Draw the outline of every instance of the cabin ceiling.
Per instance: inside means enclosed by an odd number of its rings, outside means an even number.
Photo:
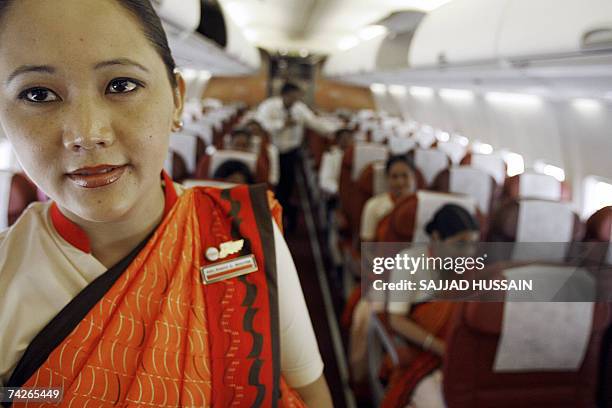
[[[374,24],[397,11],[414,10],[428,12],[450,1],[451,0],[219,0],[226,16],[232,19],[242,28],[245,35],[254,45],[272,51],[306,52],[328,54],[336,52],[358,37],[361,30],[368,25]]]

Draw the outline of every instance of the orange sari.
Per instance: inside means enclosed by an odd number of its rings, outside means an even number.
[[[121,271],[97,301],[71,326],[61,319],[74,305],[70,303],[34,340],[13,374],[9,385],[27,387],[63,387],[62,407],[115,407],[119,406],[168,407],[305,407],[304,402],[285,384],[280,372],[278,309],[272,222],[265,187],[240,186],[229,190],[198,188],[185,191],[148,241],[134,251],[128,267]],[[258,267],[256,272],[208,284],[203,283],[201,268],[211,264],[204,256],[206,249],[240,239],[244,240],[243,249],[222,261],[253,254]],[[88,287],[73,301],[87,301],[92,297]],[[41,346],[52,337],[59,337],[59,341]],[[48,403],[31,403],[27,406],[55,406]],[[279,216],[279,207],[275,204],[272,212]],[[90,285],[99,285],[104,275]],[[13,406],[26,406],[16,401]]]
[[[387,390],[380,407],[385,408],[400,408],[408,405],[412,393],[420,381],[440,366],[441,360],[439,356],[415,346],[408,346],[398,350],[400,365],[394,368],[391,374]],[[425,302],[414,306],[410,314],[410,319],[427,331],[444,340],[447,334],[452,315],[455,309],[456,304],[449,302]],[[384,372],[387,367],[383,367],[383,377]]]

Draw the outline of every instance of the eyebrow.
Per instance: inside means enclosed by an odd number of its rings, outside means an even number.
[[[118,58],[120,59],[115,59],[101,62],[95,65],[94,68],[95,70],[107,67],[116,66],[133,66],[143,71],[148,73],[150,71],[146,67],[130,59],[126,58]]]
[[[11,73],[8,77],[5,83],[8,84],[18,76],[26,73],[35,72],[50,74],[54,74],[56,70],[52,67],[47,65],[23,65]]]
[[[39,73],[54,74],[56,69],[48,65],[23,65],[11,73],[5,82],[6,86],[17,77],[23,74],[35,72]],[[120,58],[101,62],[95,65],[94,69],[98,70],[106,67],[117,66],[133,66],[145,72],[149,73],[148,69],[142,65],[128,58]]]

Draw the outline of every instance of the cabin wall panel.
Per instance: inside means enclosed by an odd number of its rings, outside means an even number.
[[[267,98],[267,79],[263,76],[260,75],[256,76],[230,77],[212,77],[203,92],[203,98],[213,98],[218,99],[225,103],[229,103],[239,101],[243,102],[252,107],[257,105]]]
[[[372,93],[369,88],[356,86],[334,81],[326,80],[319,77],[316,83],[314,98],[314,104],[319,109],[327,111],[333,111],[337,109],[342,108],[353,110],[366,109],[375,109],[376,107]]]

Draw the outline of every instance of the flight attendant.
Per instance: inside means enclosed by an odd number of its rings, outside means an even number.
[[[288,222],[287,229],[292,230],[296,225],[297,210],[291,202],[295,178],[296,167],[301,161],[299,150],[304,137],[304,127],[308,127],[326,135],[335,130],[335,125],[318,117],[301,101],[304,92],[297,85],[287,82],[281,87],[280,96],[272,97],[261,103],[256,114],[256,119],[271,136],[273,144],[277,147],[280,154],[280,176],[276,190],[276,195],[286,213]]]
[[[0,234],[0,384],[9,387],[63,387],[63,406],[199,406],[308,406],[329,407],[331,402],[318,349],[293,262],[278,227],[273,223],[274,203],[267,198],[265,189],[243,186],[226,190],[197,188],[185,191],[162,172],[171,132],[179,130],[185,85],[175,68],[164,31],[149,0],[1,0],[0,5],[0,122],[27,174],[52,201],[32,205],[11,229]]]

